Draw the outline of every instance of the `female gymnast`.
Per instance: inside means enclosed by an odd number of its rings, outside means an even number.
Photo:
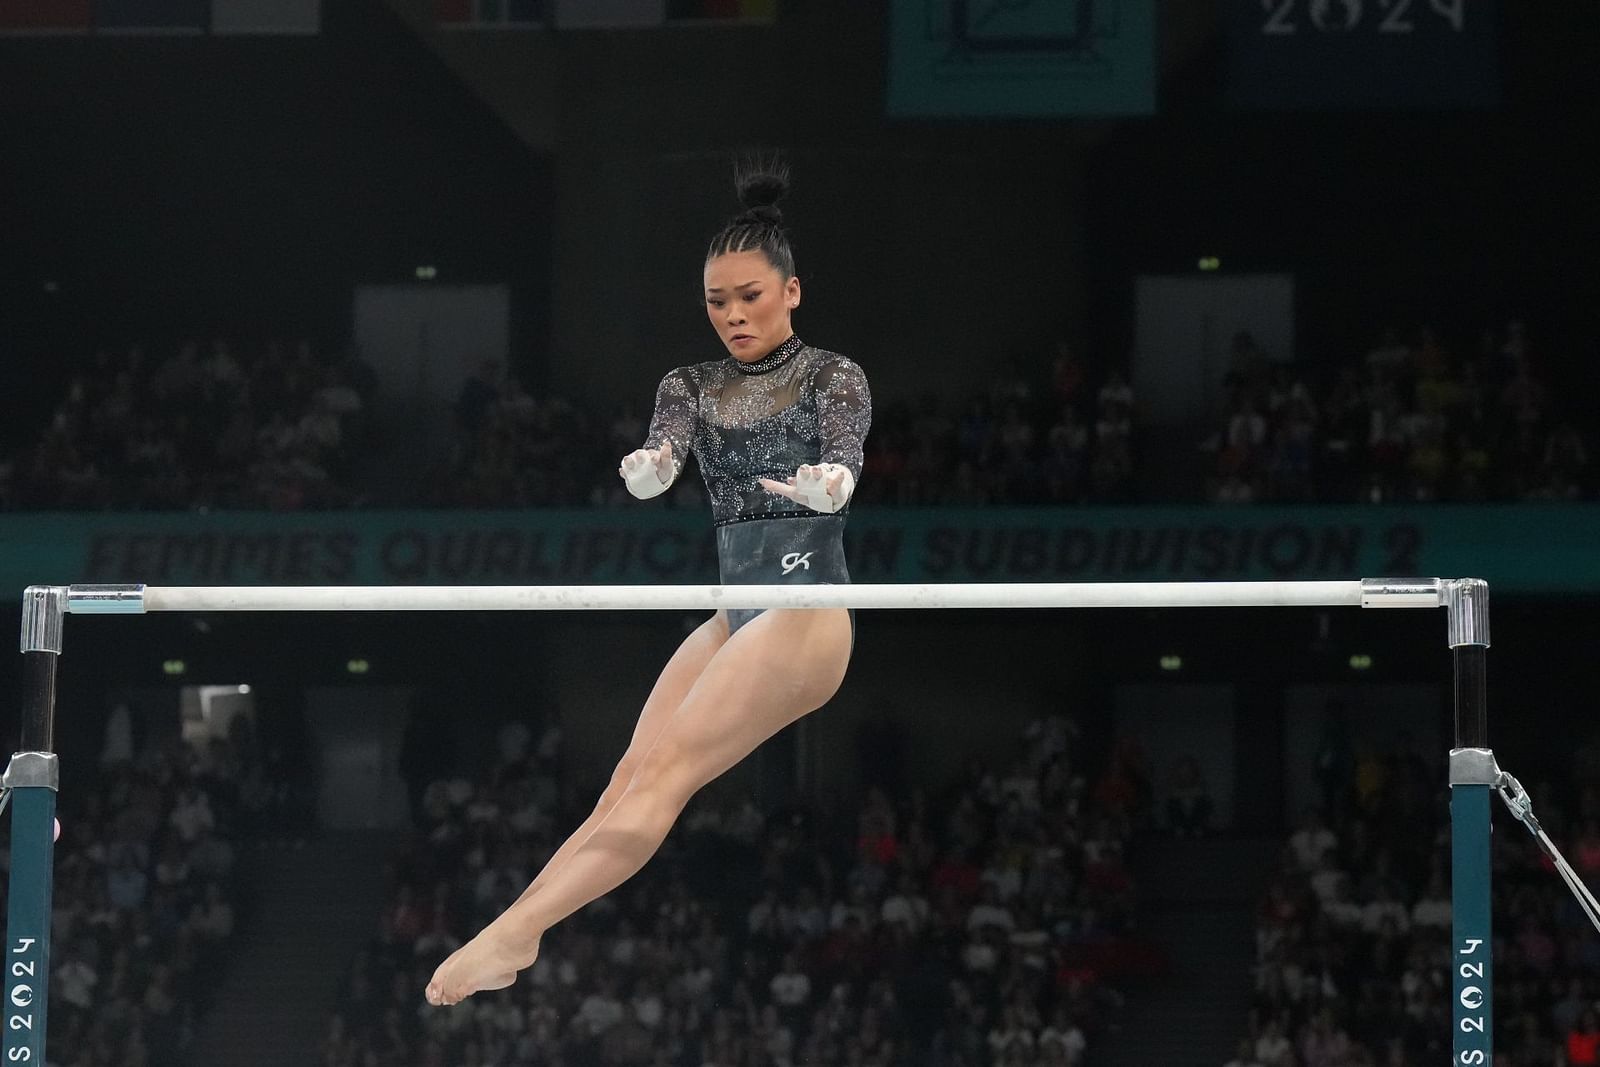
[[[732,219],[710,244],[704,267],[706,311],[729,356],[674,370],[661,381],[646,446],[623,458],[618,471],[631,494],[643,500],[661,494],[676,480],[691,449],[696,454],[712,505],[723,584],[848,583],[842,540],[846,508],[860,473],[871,412],[868,385],[860,367],[842,356],[805,345],[792,331],[791,318],[802,297],[790,242],[777,205],[787,190],[787,171],[757,168],[737,174],[743,213]],[[504,988],[535,961],[544,931],[637,873],[655,852],[692,796],[775,733],[831,699],[844,677],[854,641],[853,617],[843,609],[720,610],[691,634],[667,662],[641,712],[631,741],[593,812],[556,853],[517,901],[438,967],[425,992],[430,1004],[453,1005],[478,991]]]

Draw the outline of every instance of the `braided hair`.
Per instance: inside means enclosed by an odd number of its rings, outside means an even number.
[[[774,269],[786,280],[795,276],[794,254],[778,203],[789,191],[789,171],[787,166],[774,161],[770,163],[748,163],[736,168],[735,179],[739,199],[745,210],[731,219],[711,241],[706,257],[707,261],[724,254],[760,250]]]

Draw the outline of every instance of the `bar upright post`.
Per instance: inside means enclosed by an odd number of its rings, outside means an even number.
[[[54,827],[59,768],[53,745],[57,661],[61,651],[67,589],[35,585],[24,593],[21,640],[24,667],[20,743],[4,774],[3,783],[12,811],[12,842],[5,958],[5,1062],[44,1065],[49,983]]]
[[[1493,980],[1491,902],[1491,796],[1500,775],[1487,739],[1486,656],[1489,643],[1488,584],[1478,579],[1454,579],[1445,584],[1445,603],[1454,671],[1454,746],[1450,754],[1452,869],[1452,944],[1450,965],[1452,981],[1453,1063],[1461,1067],[1489,1067],[1493,1062]]]

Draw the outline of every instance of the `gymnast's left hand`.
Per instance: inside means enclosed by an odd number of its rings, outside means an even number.
[[[795,475],[787,479],[787,484],[770,479],[760,479],[761,485],[769,491],[786,497],[823,514],[835,513],[847,505],[854,488],[854,476],[848,468],[839,464],[826,463],[815,465],[801,465]]]

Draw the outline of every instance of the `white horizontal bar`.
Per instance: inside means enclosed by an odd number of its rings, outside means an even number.
[[[142,592],[143,611],[276,611],[687,610],[842,607],[867,609],[1321,606],[1363,606],[1363,586],[1360,580],[1341,581],[1097,583],[754,585],[716,586],[667,585],[649,586],[147,587]],[[93,587],[72,587],[85,598]],[[122,610],[140,611],[130,602]]]

